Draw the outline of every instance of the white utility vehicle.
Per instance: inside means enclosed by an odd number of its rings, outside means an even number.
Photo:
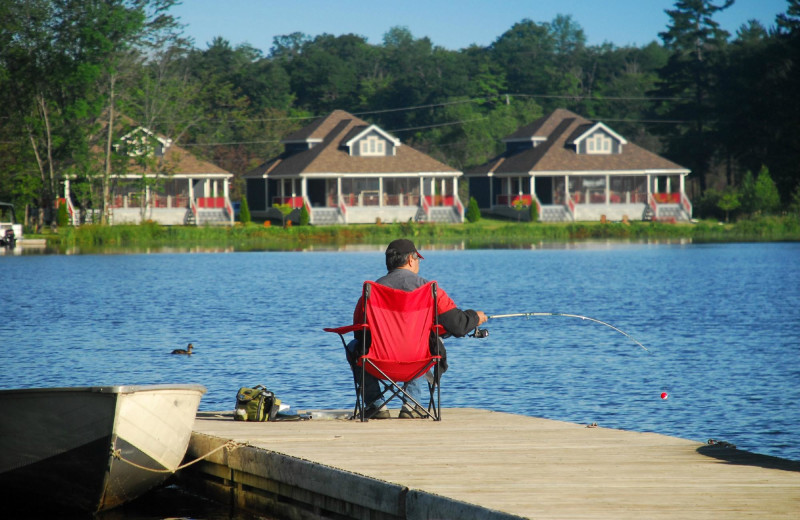
[[[12,204],[0,202],[0,247],[15,248],[16,242],[22,240],[22,225],[16,221],[14,209]]]

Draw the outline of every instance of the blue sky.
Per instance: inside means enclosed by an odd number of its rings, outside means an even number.
[[[488,45],[517,22],[525,18],[538,22],[550,22],[558,14],[570,15],[583,28],[589,45],[610,42],[618,46],[645,44],[658,39],[658,33],[666,29],[669,19],[664,10],[674,8],[675,0],[397,0],[393,2],[354,0],[184,0],[183,5],[173,8],[172,12],[186,25],[185,34],[195,39],[195,46],[204,50],[215,36],[221,36],[234,45],[248,43],[268,54],[275,36],[301,32],[313,37],[325,33],[336,35],[352,33],[366,37],[369,43],[380,44],[385,33],[393,26],[406,26],[416,38],[429,37],[434,44],[450,49],[461,49],[471,44]],[[736,0],[734,5],[716,17],[721,26],[733,34],[750,19],[758,19],[765,27],[774,26],[776,15],[787,10],[787,0]]]

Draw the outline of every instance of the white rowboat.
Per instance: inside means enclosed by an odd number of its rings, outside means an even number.
[[[94,513],[112,508],[134,499],[169,477],[180,465],[187,449],[200,400],[206,389],[200,385],[142,385],[0,390],[0,487],[13,509],[50,504]]]

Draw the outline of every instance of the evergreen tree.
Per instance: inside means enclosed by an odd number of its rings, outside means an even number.
[[[474,197],[470,197],[465,217],[468,222],[473,223],[478,222],[481,218],[481,214],[476,200]]]
[[[666,31],[658,34],[671,54],[667,63],[660,71],[660,80],[653,94],[661,98],[672,98],[660,104],[658,115],[666,119],[689,122],[684,124],[672,124],[659,127],[658,131],[666,137],[668,155],[674,160],[692,170],[692,174],[699,178],[701,191],[705,191],[706,180],[716,148],[715,124],[717,113],[714,106],[717,101],[713,95],[719,84],[719,73],[725,47],[729,33],[721,29],[713,16],[733,4],[733,0],[725,0],[719,5],[711,0],[680,0],[675,3],[675,9],[665,11],[670,16],[670,23]]]
[[[309,224],[310,220],[310,216],[307,208],[305,204],[300,208],[299,221],[299,225],[304,226],[310,225]]]
[[[246,197],[242,197],[240,205],[239,219],[242,223],[246,224],[251,222],[251,214],[249,209],[249,205]]]

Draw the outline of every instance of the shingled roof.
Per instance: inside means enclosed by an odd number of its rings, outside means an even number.
[[[541,143],[534,147],[512,152],[507,151],[484,164],[468,171],[468,175],[472,176],[486,174],[528,175],[538,173],[559,173],[570,174],[576,172],[583,174],[604,173],[641,172],[645,171],[687,173],[687,169],[679,165],[630,142],[623,146],[621,154],[577,154],[573,145],[574,140],[594,126],[593,122],[565,109],[556,109],[552,113],[518,129],[502,141],[509,142],[536,141]]]
[[[127,132],[123,138],[138,132],[144,132],[149,138],[158,139],[162,144],[168,143],[164,157],[159,160],[158,172],[154,172],[149,166],[146,171],[139,161],[132,157],[128,160],[124,173],[115,173],[114,175],[122,178],[139,177],[143,174],[150,176],[167,174],[181,176],[233,176],[232,173],[212,163],[199,158],[184,148],[172,143],[172,140],[163,135],[157,134],[145,127],[140,125],[128,116],[122,114],[117,116],[114,127],[116,133]],[[100,145],[96,145],[92,149],[99,155],[103,155],[103,150]],[[104,134],[107,127],[107,121],[102,121],[100,135]],[[121,138],[117,138],[114,143],[119,143]]]
[[[315,143],[310,149],[299,151],[287,151],[249,171],[244,177],[295,177],[308,174],[339,174],[444,173],[460,175],[461,172],[425,154],[405,145],[395,146],[395,154],[390,156],[351,156],[345,143],[370,126],[367,122],[343,110],[335,110],[330,114],[285,137],[281,143]]]

